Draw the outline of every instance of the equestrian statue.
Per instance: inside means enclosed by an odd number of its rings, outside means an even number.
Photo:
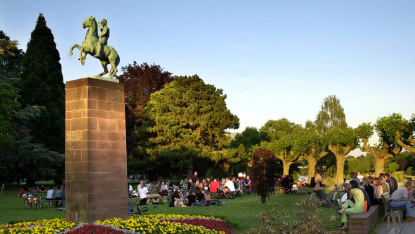
[[[72,52],[75,47],[79,49],[80,53],[79,59],[84,66],[85,61],[87,54],[88,54],[100,60],[104,71],[97,76],[102,76],[108,73],[107,65],[111,63],[111,69],[109,72],[109,78],[113,78],[113,77],[117,72],[117,66],[119,65],[120,59],[116,50],[112,46],[107,46],[107,42],[109,38],[110,32],[107,26],[107,20],[105,19],[102,20],[100,25],[96,22],[95,17],[91,16],[81,24],[83,28],[88,28],[85,39],[83,40],[82,45],[74,44],[70,49],[70,57],[73,53]],[[102,33],[98,35],[98,27]]]

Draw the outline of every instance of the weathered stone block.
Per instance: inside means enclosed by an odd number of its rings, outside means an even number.
[[[81,222],[92,222],[109,218],[128,218],[127,174],[126,155],[124,88],[122,84],[90,78],[84,78],[66,83],[66,121],[65,155],[66,217],[68,221]]]

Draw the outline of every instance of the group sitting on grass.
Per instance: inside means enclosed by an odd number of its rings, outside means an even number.
[[[171,201],[170,206],[180,207],[181,206],[191,206],[194,202],[203,200],[208,201],[212,198],[234,198],[239,195],[246,194],[251,192],[251,182],[248,176],[244,175],[238,178],[235,177],[231,178],[223,178],[219,181],[216,177],[212,181],[209,177],[200,181],[196,171],[193,176],[187,179],[180,181],[180,186],[173,186],[167,181],[146,183],[145,181],[140,181],[140,183],[137,187],[137,190],[133,190],[131,185],[130,188],[130,197],[137,197],[141,199],[139,204],[144,204],[159,203],[160,198],[168,196],[170,193]]]

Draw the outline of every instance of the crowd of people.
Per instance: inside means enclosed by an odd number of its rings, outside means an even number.
[[[246,194],[251,192],[251,182],[249,176],[243,173],[239,173],[237,177],[229,177],[220,179],[216,178],[210,179],[212,178],[199,179],[197,171],[195,171],[193,175],[189,178],[184,179],[180,181],[178,186],[174,186],[168,181],[160,181],[148,182],[147,184],[142,180],[135,191],[130,184],[129,188],[131,197],[140,197],[140,204],[145,204],[158,203],[162,197],[170,196],[171,200],[170,207],[191,206],[194,202],[203,200],[207,201],[220,196],[226,198],[234,198],[239,195]]]
[[[415,201],[412,197],[412,189],[414,188],[414,184],[408,181],[404,185],[404,187],[398,188],[398,181],[388,173],[381,174],[377,177],[372,176],[370,173],[367,173],[365,178],[359,171],[358,173],[352,172],[350,174],[351,180],[345,186],[346,193],[343,196],[338,203],[339,207],[337,212],[341,215],[342,224],[338,225],[340,229],[348,229],[348,215],[353,214],[367,212],[370,208],[370,206],[380,204],[382,201],[382,196],[385,194],[389,194],[390,198],[390,207],[405,207],[405,219],[411,222],[415,221],[415,217],[412,216],[411,209],[411,201]],[[326,206],[330,206],[331,202],[326,197],[321,188],[325,186],[322,182],[323,171],[320,169],[314,178],[315,184],[313,190],[319,198]]]
[[[19,192],[16,196],[25,198],[27,197],[38,196],[38,193],[46,193],[46,198],[45,196],[46,201],[50,200],[54,200],[55,202],[55,206],[58,207],[65,207],[65,198],[64,185],[60,186],[59,185],[55,191],[51,185],[47,191],[44,185],[39,185],[41,186],[36,185],[30,190],[27,185],[23,185]],[[59,205],[57,200],[61,200],[61,201]]]

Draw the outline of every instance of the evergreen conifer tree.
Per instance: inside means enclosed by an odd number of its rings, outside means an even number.
[[[40,14],[37,21],[36,26],[31,35],[23,61],[24,70],[19,85],[19,95],[22,97],[20,101],[23,107],[27,105],[38,106],[44,106],[41,115],[32,123],[31,130],[31,134],[35,143],[41,143],[52,150],[62,153],[64,152],[64,134],[65,124],[64,120],[65,110],[65,86],[61,69],[60,58],[52,32],[47,26],[43,14]]]

